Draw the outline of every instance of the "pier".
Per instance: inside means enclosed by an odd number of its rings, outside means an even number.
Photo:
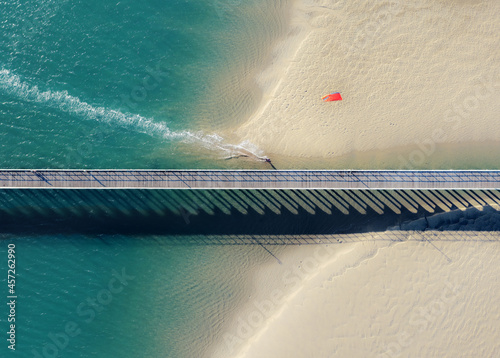
[[[494,170],[61,170],[43,169],[37,170],[15,169],[2,169],[0,173],[0,188],[10,189],[341,189],[345,190],[356,189],[413,189],[417,190],[436,189],[500,189],[500,170]]]

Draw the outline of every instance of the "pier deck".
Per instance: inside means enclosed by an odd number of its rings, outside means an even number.
[[[500,189],[500,170],[351,170],[157,170],[51,170],[47,169],[33,170],[5,170],[0,170],[0,188],[25,189]]]

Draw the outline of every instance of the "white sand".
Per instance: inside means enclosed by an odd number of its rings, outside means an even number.
[[[261,358],[346,357],[497,357],[500,352],[500,234],[497,230],[500,212],[490,207],[482,210],[453,211],[428,217],[428,231],[420,231],[421,220],[405,223],[403,231],[393,230],[377,233],[336,235],[343,244],[290,246],[285,249],[268,246],[282,262],[272,259],[253,274],[254,280],[251,284],[251,294],[234,315],[226,319],[222,340],[212,357]]]
[[[250,327],[251,335],[244,343],[226,347],[237,350],[231,356],[240,358],[365,357],[442,357],[446,356],[469,357],[492,357],[500,354],[500,308],[497,303],[500,299],[500,242],[497,234],[495,242],[423,242],[413,241],[391,244],[378,241],[357,244],[341,256],[320,265],[309,247],[304,250],[301,264],[297,262],[301,275],[294,271],[281,274],[295,290],[283,299],[284,303],[260,324],[259,312],[266,312],[267,308],[248,310],[239,316],[240,331],[233,331],[236,336],[242,332],[241,324]],[[257,302],[271,302],[274,294],[268,285],[267,300],[261,297]]]
[[[500,140],[500,36],[500,1],[402,0],[383,1],[379,0],[297,0],[288,39],[277,45],[273,65],[265,70],[257,81],[265,91],[262,105],[249,121],[235,131],[239,141],[248,140],[257,145],[268,155],[304,157],[335,157],[356,151],[368,151],[413,146],[418,153],[407,158],[410,162],[433,155],[436,143],[475,142],[486,140]],[[322,103],[321,96],[339,90],[345,99],[340,102]]]
[[[320,267],[332,260],[336,260],[348,253],[355,247],[352,243],[341,246],[336,245],[322,246],[313,245],[299,246],[289,246],[284,249],[280,247],[272,246],[267,247],[280,258],[281,264],[275,259],[270,257],[268,262],[252,272],[253,280],[249,283],[251,295],[247,299],[232,316],[225,318],[225,326],[221,336],[222,340],[212,356],[219,358],[233,357],[252,341],[265,329],[269,321],[283,306],[284,301],[298,292],[301,288],[301,283]],[[304,268],[303,261],[309,262]]]

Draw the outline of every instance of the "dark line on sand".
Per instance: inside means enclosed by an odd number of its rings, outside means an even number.
[[[259,245],[265,250],[273,257],[275,258],[280,265],[282,265],[282,262],[269,250],[261,243],[256,239],[254,239],[257,244]]]

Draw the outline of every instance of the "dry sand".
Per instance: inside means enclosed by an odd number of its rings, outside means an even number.
[[[492,357],[500,354],[500,308],[497,303],[500,299],[500,238],[498,234],[457,232],[460,237],[480,235],[485,241],[495,237],[495,242],[466,241],[454,242],[435,241],[431,243],[420,240],[433,234],[412,233],[417,240],[390,244],[384,241],[357,243],[341,249],[334,248],[329,252],[323,247],[297,248],[294,254],[284,258],[284,267],[269,268],[259,279],[261,292],[248,300],[252,303],[240,313],[236,326],[225,334],[224,356],[241,358],[366,357],[442,357],[446,356],[469,357]],[[281,278],[281,285],[269,285],[269,277]],[[278,306],[270,302],[282,302]]]
[[[406,155],[409,166],[421,156],[428,158],[434,154],[436,143],[500,142],[500,71],[500,2],[495,0],[472,1],[430,0],[387,1],[373,0],[296,0],[289,37],[276,47],[272,65],[259,76],[258,81],[264,91],[262,105],[249,121],[235,131],[238,140],[255,143],[270,157],[334,158],[351,153],[399,150]],[[397,243],[386,240],[387,233],[365,234],[366,241],[332,246],[291,247],[277,254],[283,264],[271,262],[256,272],[252,295],[241,309],[227,320],[221,343],[213,357],[261,358],[344,357],[491,357],[500,355],[500,240],[498,232],[484,233],[467,231],[475,228],[497,230],[498,213],[476,219],[456,218],[456,212],[428,219],[442,229],[449,222],[449,239],[432,241],[436,232],[412,231],[411,224],[405,232],[390,233],[403,240]],[[342,102],[322,103],[321,95],[340,90],[344,98]]]
[[[374,233],[337,235],[340,244],[278,247],[268,246],[281,262],[274,258],[254,272],[249,297],[231,317],[227,317],[219,346],[212,357],[261,358],[408,357],[495,357],[500,355],[500,276],[500,235],[498,228],[500,213],[497,208],[483,207],[479,210],[453,211],[410,222],[384,232]]]
[[[487,140],[500,141],[500,49],[500,2],[496,0],[471,1],[419,0],[352,0],[297,0],[294,6],[288,37],[276,46],[272,64],[257,79],[264,92],[262,105],[250,119],[234,132],[239,141],[247,140],[257,145],[269,156],[289,156],[315,158],[332,158],[354,152],[413,147],[418,153],[411,153],[407,159],[410,164],[434,153],[436,143],[478,142]],[[339,90],[345,99],[340,102],[322,103],[321,96]]]

